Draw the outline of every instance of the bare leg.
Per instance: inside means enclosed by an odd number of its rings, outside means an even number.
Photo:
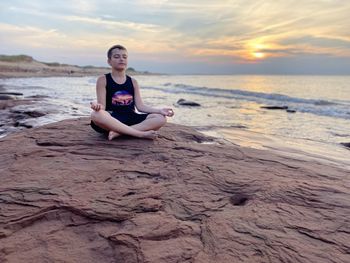
[[[128,126],[122,123],[114,118],[107,112],[103,110],[98,110],[100,111],[93,111],[91,114],[91,119],[100,127],[110,131],[114,131],[121,134],[125,134],[140,138],[144,138],[153,139],[156,137],[156,132],[152,130],[146,131],[141,131]]]
[[[166,117],[160,114],[158,114],[152,113],[154,114],[149,114],[146,119],[142,122],[138,124],[131,126],[132,127],[135,129],[142,131],[153,130],[157,130],[159,129],[166,124]]]
[[[139,131],[144,131],[157,130],[163,126],[166,122],[166,117],[160,114],[149,114],[146,119],[142,122],[138,124],[130,126],[131,127]],[[111,130],[109,133],[109,137],[108,135],[109,140],[111,140],[121,135],[117,132]]]

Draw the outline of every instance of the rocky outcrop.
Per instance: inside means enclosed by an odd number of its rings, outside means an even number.
[[[262,106],[259,108],[270,110],[284,110],[289,113],[296,113],[296,110],[291,109],[290,110],[288,106]]]
[[[348,171],[320,163],[277,156],[269,152],[223,144],[183,126],[168,124],[161,130],[158,138],[154,141],[129,138],[120,138],[110,142],[90,129],[88,120],[83,118],[61,122],[7,136],[0,141],[0,262],[210,262],[349,262],[350,246],[350,206],[349,201],[350,185]]]
[[[200,104],[196,102],[183,99],[179,99],[176,103],[176,105],[182,106],[186,106],[197,107],[201,106]]]
[[[22,97],[23,93],[14,92],[10,92],[6,91],[6,87],[11,89],[12,86],[0,85],[0,137],[4,136],[7,134],[20,130],[36,127],[42,125],[42,121],[38,118],[50,114],[58,114],[57,105],[53,105],[48,102],[42,100],[46,97],[43,95],[36,95],[24,98]]]
[[[340,143],[340,144],[349,149],[350,149],[350,143]]]
[[[37,126],[41,123],[36,122],[36,118],[43,116],[53,111],[53,106],[47,105],[50,107],[39,107],[34,104],[41,100],[36,98],[18,99],[8,99],[2,101],[0,97],[0,112],[1,110],[0,119],[0,136],[19,130],[30,128]]]
[[[288,108],[288,106],[261,106],[260,108],[264,109],[275,110],[287,110]]]

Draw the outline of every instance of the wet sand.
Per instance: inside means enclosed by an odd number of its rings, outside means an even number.
[[[350,170],[349,149],[335,145],[331,153],[329,145],[321,142],[309,141],[301,139],[286,140],[286,138],[282,138],[275,135],[271,135],[250,131],[248,129],[240,128],[231,128],[223,129],[225,128],[215,129],[203,132],[207,135],[213,136],[240,146],[263,150],[269,152],[269,151],[279,155],[299,160],[310,161],[316,161],[327,164],[345,168]]]

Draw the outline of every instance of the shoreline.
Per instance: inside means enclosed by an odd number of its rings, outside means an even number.
[[[41,77],[73,77],[96,76],[101,75],[106,73],[110,71],[110,67],[81,66],[56,63],[58,62],[49,63],[37,61],[31,57],[23,55],[24,56],[5,56],[5,58],[0,59],[0,79],[9,78],[18,78]],[[127,70],[127,74],[132,75],[161,75],[156,73],[137,71],[131,68]]]
[[[339,153],[335,155],[334,153],[330,156],[326,149],[319,150],[316,146],[308,145],[303,145],[304,149],[299,145],[295,141],[294,145],[287,145],[283,139],[276,136],[270,136],[265,134],[259,133],[243,128],[238,127],[234,128],[226,128],[206,127],[205,131],[202,128],[187,126],[206,136],[212,137],[226,145],[232,145],[259,150],[269,153],[269,152],[281,156],[301,161],[316,161],[328,165],[345,168],[350,170],[350,163],[348,159]],[[20,132],[24,130],[30,130],[33,128],[37,128],[62,121],[62,120],[52,121],[48,123],[41,123],[35,120],[38,118],[50,114],[50,110],[46,109],[38,110],[36,106],[39,102],[43,102],[41,98],[22,98],[24,99],[4,100],[0,100],[0,110],[3,110],[0,119],[0,139],[4,139],[11,134]],[[8,123],[8,133],[4,132],[4,123]],[[336,146],[340,149],[346,154],[348,150],[340,146]],[[81,117],[83,116],[71,116],[72,119]],[[11,109],[17,106],[21,107],[12,111]],[[33,109],[21,106],[34,106]],[[71,118],[65,118],[63,120],[68,120]]]
[[[299,141],[296,139],[289,145],[285,145],[285,139],[291,138],[279,138],[275,135],[271,135],[255,132],[251,130],[242,128],[218,128],[207,125],[208,132],[194,128],[200,132],[211,135],[218,138],[223,139],[231,143],[256,149],[260,149],[277,152],[278,154],[294,156],[300,160],[307,159],[317,159],[324,162],[335,163],[340,166],[344,165],[349,169],[350,165],[344,156],[347,156],[349,150],[343,146],[339,145],[334,145],[337,149],[328,148],[324,145],[322,149],[318,149],[319,145],[311,145],[306,141]],[[0,119],[0,137],[6,136],[5,133],[11,133],[17,130],[22,130],[40,126],[62,120],[67,119],[67,115],[62,118],[45,118],[45,115],[51,115],[52,105],[43,97],[37,96],[35,97],[21,98],[21,95],[9,100],[0,100],[0,109],[3,110]],[[0,92],[5,91],[7,86],[11,92],[11,86],[1,85]],[[78,117],[83,115],[74,115]],[[53,113],[57,115],[61,113]]]
[[[108,68],[104,69],[106,70],[87,72],[75,72],[71,73],[69,72],[24,72],[26,71],[20,72],[1,72],[0,75],[0,79],[6,79],[27,78],[40,78],[61,77],[72,77],[72,78],[76,77],[80,77],[99,76],[107,73],[111,70]],[[142,76],[146,75],[159,76],[166,75],[168,74],[153,73],[137,72],[131,71],[126,73],[131,76]]]
[[[100,73],[106,70],[106,68],[78,67],[79,66],[60,64],[56,63],[46,64],[42,62],[36,61],[30,57],[25,61],[0,61],[0,78],[6,78],[39,77],[62,76],[84,76],[95,75]]]

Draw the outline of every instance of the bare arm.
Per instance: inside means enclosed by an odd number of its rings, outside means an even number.
[[[100,76],[97,80],[96,84],[96,88],[97,104],[96,102],[92,102],[91,104],[91,108],[96,111],[103,110],[105,110],[106,100],[106,80],[105,76]]]
[[[149,113],[160,113],[160,110],[158,109],[153,108],[148,106],[143,103],[140,92],[140,88],[137,81],[136,80],[132,78],[133,85],[134,87],[134,91],[135,105],[138,110],[142,112]]]
[[[174,114],[172,109],[170,108],[161,108],[163,109],[155,108],[151,107],[144,104],[142,100],[140,92],[140,88],[136,80],[132,78],[133,85],[134,87],[134,91],[135,105],[138,110],[142,112],[149,113],[156,113],[171,117]]]

